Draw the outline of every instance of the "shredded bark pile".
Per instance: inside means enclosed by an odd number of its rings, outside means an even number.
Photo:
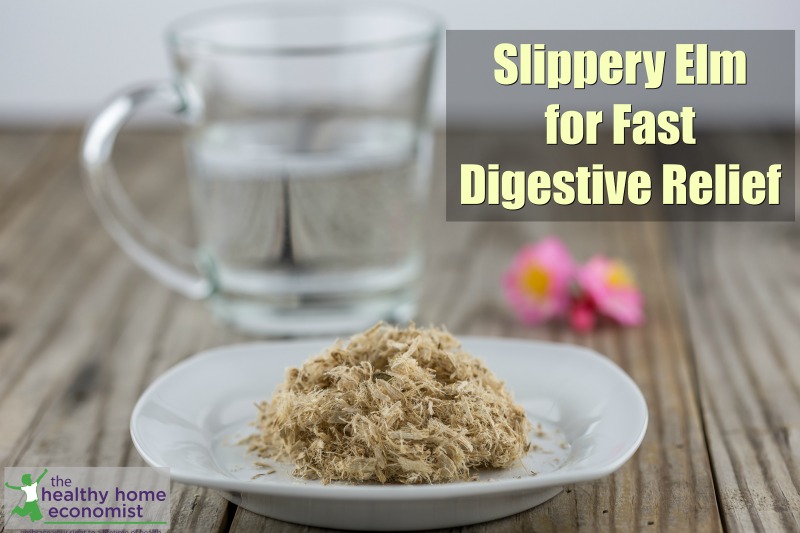
[[[531,427],[521,406],[516,404],[503,385],[483,363],[462,350],[459,342],[446,331],[435,328],[397,328],[379,324],[367,331],[354,336],[345,344],[340,342],[296,368],[289,369],[284,382],[269,401],[258,404],[257,433],[248,439],[249,448],[260,456],[295,463],[294,476],[331,481],[398,483],[436,483],[469,479],[471,468],[509,466],[529,450],[528,433]]]

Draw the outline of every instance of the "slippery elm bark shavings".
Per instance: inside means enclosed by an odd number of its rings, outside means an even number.
[[[482,362],[463,351],[457,339],[442,329],[409,327],[404,329],[378,324],[367,331],[354,336],[346,343],[340,342],[296,368],[291,368],[270,401],[258,404],[257,433],[245,440],[251,450],[261,457],[295,463],[294,476],[325,482],[438,483],[470,479],[470,468],[508,468],[531,448],[527,436],[531,426],[522,407],[515,403],[503,384]]]

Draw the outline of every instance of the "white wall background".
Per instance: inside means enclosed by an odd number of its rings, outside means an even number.
[[[163,32],[168,22],[184,14],[206,8],[241,2],[234,0],[4,0],[0,4],[0,125],[74,124],[83,122],[115,90],[130,83],[167,77],[169,70],[163,43]],[[407,0],[441,13],[449,29],[797,29],[800,24],[800,2],[793,0],[710,1],[692,0],[649,1],[627,0],[613,3],[601,0],[489,0]],[[444,115],[443,65],[439,64],[433,111],[440,121]]]

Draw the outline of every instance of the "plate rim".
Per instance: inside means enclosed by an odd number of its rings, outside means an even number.
[[[142,410],[162,384],[188,367],[199,363],[203,360],[221,357],[232,350],[246,350],[264,347],[274,348],[280,345],[322,345],[336,338],[318,338],[234,343],[203,350],[184,358],[162,373],[145,388],[136,402],[130,418],[129,429],[134,448],[149,466],[170,468],[170,479],[178,482],[231,492],[288,497],[310,497],[329,500],[343,500],[356,499],[370,501],[432,499],[445,499],[461,496],[473,496],[532,491],[580,482],[592,481],[610,475],[624,465],[639,448],[645,436],[649,422],[649,410],[644,395],[634,380],[615,362],[591,348],[574,344],[507,337],[461,335],[457,338],[463,343],[482,342],[521,344],[541,348],[570,349],[596,359],[620,379],[627,383],[643,416],[637,435],[633,442],[617,459],[599,467],[577,468],[566,471],[557,470],[539,475],[515,479],[502,479],[489,482],[473,482],[405,485],[401,484],[374,484],[362,485],[338,483],[327,485],[310,485],[299,483],[261,483],[257,481],[199,475],[183,470],[178,470],[157,461],[146,452],[135,427]]]

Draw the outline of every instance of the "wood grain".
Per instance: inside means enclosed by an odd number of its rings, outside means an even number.
[[[671,232],[697,374],[706,438],[711,456],[717,496],[726,529],[733,531],[765,531],[800,530],[800,360],[798,356],[800,312],[799,286],[800,228],[797,223],[735,222],[673,223]],[[768,143],[755,143],[746,134],[731,134],[710,140],[699,154],[697,164],[705,166],[717,161],[742,159],[760,167],[772,160],[777,145],[795,142],[792,135],[777,135]]]
[[[800,528],[798,451],[800,447],[800,386],[799,271],[800,231],[796,224],[555,223],[445,223],[442,179],[437,179],[427,220],[428,256],[419,322],[445,323],[455,333],[537,338],[585,344],[605,354],[626,369],[643,390],[650,408],[650,428],[640,451],[616,474],[595,482],[570,486],[546,504],[507,519],[459,529],[464,532],[535,531],[648,531],[787,530]],[[0,465],[143,465],[128,436],[129,415],[141,391],[168,367],[202,349],[247,338],[215,324],[202,303],[187,301],[163,288],[136,267],[110,240],[85,200],[76,159],[79,132],[0,132]],[[559,235],[581,261],[600,251],[629,261],[646,291],[648,321],[644,327],[628,330],[605,327],[588,336],[577,336],[559,324],[537,329],[519,327],[502,302],[497,280],[517,247],[548,234]],[[180,142],[176,134],[141,132],[122,136],[115,158],[128,191],[151,220],[176,237],[191,243],[192,233]],[[176,531],[321,531],[272,520],[235,507],[211,491],[175,483],[172,489],[172,528]],[[655,165],[657,154],[630,153],[636,165]],[[434,175],[443,177],[443,151],[439,150]]]
[[[799,235],[797,224],[747,223],[706,223],[701,225],[682,225],[676,228],[676,247],[684,281],[683,285],[701,392],[701,403],[719,498],[727,528],[733,531],[772,531],[800,529],[800,360],[797,353],[800,342],[800,300],[798,296]]]
[[[127,425],[132,407],[144,387],[164,370],[192,352],[240,338],[229,332],[211,327],[211,320],[200,304],[184,301],[157,285],[122,255],[99,225],[84,196],[76,160],[78,134],[55,135],[43,161],[34,162],[39,173],[29,177],[37,186],[17,192],[9,222],[0,227],[0,320],[7,334],[0,341],[0,413],[0,464],[117,465],[143,465],[130,442]],[[158,136],[131,136],[122,141],[119,156],[131,194],[152,218],[186,234],[188,203],[179,204],[181,180],[164,181],[163,172],[179,174],[180,143],[171,135],[164,144]],[[173,484],[173,523],[177,530],[218,531],[228,528],[229,503],[209,490]],[[135,164],[142,154],[148,154],[144,164]]]

